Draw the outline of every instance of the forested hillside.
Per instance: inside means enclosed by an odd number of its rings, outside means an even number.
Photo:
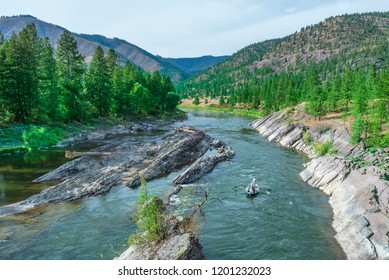
[[[267,41],[249,46],[236,53],[228,60],[178,85],[178,93],[183,97],[199,97],[219,98],[221,105],[233,107],[237,105],[262,110],[267,113],[298,104],[302,102],[307,102],[306,108],[307,112],[319,118],[329,112],[342,112],[344,119],[349,118],[353,121],[353,140],[357,142],[364,139],[371,145],[389,145],[389,134],[383,135],[387,129],[389,98],[389,12],[346,15],[330,18],[320,23],[304,28],[299,32],[278,40]]]
[[[109,49],[113,49],[118,55],[119,59],[122,64],[129,62],[138,67],[146,71],[152,72],[157,71],[164,75],[167,75],[175,81],[180,81],[187,77],[188,75],[162,58],[154,55],[139,47],[124,40],[116,38],[110,38],[100,35],[92,35],[71,33],[77,42],[80,54],[84,56],[87,63],[90,63],[97,46],[100,46],[106,53]],[[60,26],[45,22],[29,15],[21,15],[19,16],[6,17],[4,16],[0,18],[0,31],[6,39],[9,39],[13,33],[19,34],[18,33],[29,24],[35,24],[39,37],[48,38],[52,46],[56,49],[58,41],[62,34],[65,28]]]
[[[0,124],[12,122],[49,124],[59,122],[86,121],[91,118],[111,116],[120,117],[132,115],[156,115],[161,113],[174,111],[178,102],[178,96],[173,93],[174,89],[172,82],[168,77],[160,75],[158,71],[150,74],[128,63],[123,66],[120,65],[117,53],[111,49],[105,53],[102,48],[98,45],[88,67],[79,51],[77,42],[72,34],[68,31],[64,30],[58,41],[56,51],[52,46],[48,38],[39,38],[35,24],[29,24],[17,34],[15,33],[7,40],[0,34]]]
[[[85,57],[85,61],[89,64],[98,45],[106,52],[112,48],[118,55],[119,61],[123,64],[129,62],[145,71],[153,72],[158,70],[160,74],[168,76],[175,82],[181,81],[220,62],[225,60],[229,56],[212,57],[214,56],[207,56],[196,58],[164,58],[158,55],[154,55],[143,49],[122,39],[116,38],[108,38],[102,35],[92,34],[81,34],[71,33],[77,42],[80,54]],[[25,27],[29,24],[35,24],[39,37],[48,38],[52,46],[56,49],[58,41],[65,28],[57,25],[45,22],[29,15],[21,15],[8,17],[4,16],[0,17],[0,31],[6,39],[9,39],[13,33],[17,34]]]

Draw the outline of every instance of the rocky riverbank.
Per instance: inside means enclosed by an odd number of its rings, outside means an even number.
[[[38,194],[16,204],[0,207],[0,217],[22,212],[42,204],[64,201],[70,201],[80,199],[87,196],[102,194],[109,191],[113,186],[122,185],[133,187],[139,185],[141,175],[147,180],[166,175],[187,166],[189,171],[185,171],[181,177],[180,181],[191,181],[201,177],[212,169],[219,161],[228,159],[234,156],[232,149],[219,140],[211,137],[204,132],[188,127],[182,127],[168,133],[155,137],[154,141],[147,143],[139,143],[134,135],[140,131],[160,129],[158,125],[139,125],[129,130],[125,127],[116,129],[115,131],[109,130],[105,133],[98,132],[92,135],[81,135],[62,143],[67,146],[80,142],[84,143],[98,139],[115,135],[117,129],[123,132],[124,137],[119,141],[115,141],[93,150],[97,155],[100,151],[102,156],[83,156],[69,162],[47,174],[35,180],[35,182],[58,182],[53,186],[48,188]],[[202,161],[196,161],[202,158],[207,158],[209,153],[215,153],[216,160],[212,160],[211,164],[202,169]]]
[[[334,216],[332,225],[336,233],[335,237],[348,259],[389,259],[389,158],[389,149],[367,149],[360,145],[350,145],[350,134],[346,126],[334,120],[326,120],[319,122],[315,122],[307,116],[300,107],[281,111],[250,123],[261,135],[288,148],[294,149],[305,153],[312,159],[300,174],[301,178],[314,187],[323,190],[329,197],[329,202],[333,209]],[[330,153],[325,155],[319,156],[324,152]],[[327,149],[323,150],[325,144]]]

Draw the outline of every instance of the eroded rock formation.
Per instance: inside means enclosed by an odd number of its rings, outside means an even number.
[[[314,187],[320,189],[329,196],[329,202],[333,209],[334,214],[333,227],[336,232],[335,237],[349,259],[389,259],[389,184],[388,180],[389,156],[389,149],[387,148],[370,151],[366,149],[361,145],[350,145],[350,135],[346,127],[340,124],[330,125],[318,122],[313,125],[306,121],[302,112],[284,110],[255,121],[251,124],[260,134],[272,141],[277,142],[286,147],[298,150],[303,152],[313,159],[305,165],[305,169],[300,174],[302,179]],[[313,143],[322,144],[331,140],[334,155],[319,156],[316,152]]]
[[[37,182],[55,181],[59,183],[42,191],[42,192],[16,204],[0,207],[0,217],[25,211],[37,205],[54,202],[76,200],[88,196],[101,194],[107,192],[115,185],[125,185],[132,187],[139,185],[141,175],[147,180],[166,175],[173,171],[179,170],[188,165],[191,172],[187,171],[180,177],[187,181],[194,181],[210,171],[220,161],[229,159],[234,156],[234,152],[222,142],[209,136],[204,132],[188,127],[181,127],[156,139],[155,141],[147,143],[138,143],[131,137],[123,138],[121,141],[105,145],[94,150],[95,154],[101,153],[101,156],[83,156],[69,162],[35,180]],[[218,151],[213,157],[206,157],[201,159],[202,156],[217,147]],[[68,142],[78,141],[79,137],[72,141]],[[201,162],[196,162],[198,158]],[[195,162],[192,167],[190,165]]]

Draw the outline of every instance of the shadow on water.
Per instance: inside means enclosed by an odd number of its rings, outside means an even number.
[[[0,206],[20,201],[30,196],[38,193],[49,186],[51,184],[33,184],[32,181],[42,175],[67,162],[67,160],[64,156],[64,151],[61,149],[52,149],[48,151],[37,151],[7,155],[2,155],[0,161]]]

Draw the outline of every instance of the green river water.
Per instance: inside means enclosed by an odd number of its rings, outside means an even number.
[[[203,187],[210,188],[213,199],[209,200],[205,208],[205,217],[199,220],[198,233],[205,257],[209,259],[343,259],[343,255],[333,237],[334,233],[331,227],[332,215],[327,196],[303,182],[298,175],[307,159],[302,155],[286,149],[259,136],[248,124],[252,120],[220,113],[198,112],[191,112],[188,120],[171,126],[190,125],[224,141],[235,150],[236,155],[231,161],[221,163],[211,172],[190,187],[194,189]],[[135,212],[135,203],[139,195],[139,189],[132,189],[122,186],[116,186],[107,194],[83,199],[79,201],[53,204],[42,207],[31,213],[0,218],[0,259],[112,259],[125,250],[128,237],[136,229],[130,217]],[[24,154],[0,157],[0,206],[19,201],[39,191],[46,186],[31,184],[31,180],[65,162],[62,150],[50,150],[28,155]],[[148,188],[155,193],[162,196],[173,187],[171,181],[179,172],[175,172],[166,177],[148,182]],[[246,198],[244,188],[255,175],[262,190],[256,198]],[[143,135],[138,137],[138,141],[147,142],[158,136]]]

